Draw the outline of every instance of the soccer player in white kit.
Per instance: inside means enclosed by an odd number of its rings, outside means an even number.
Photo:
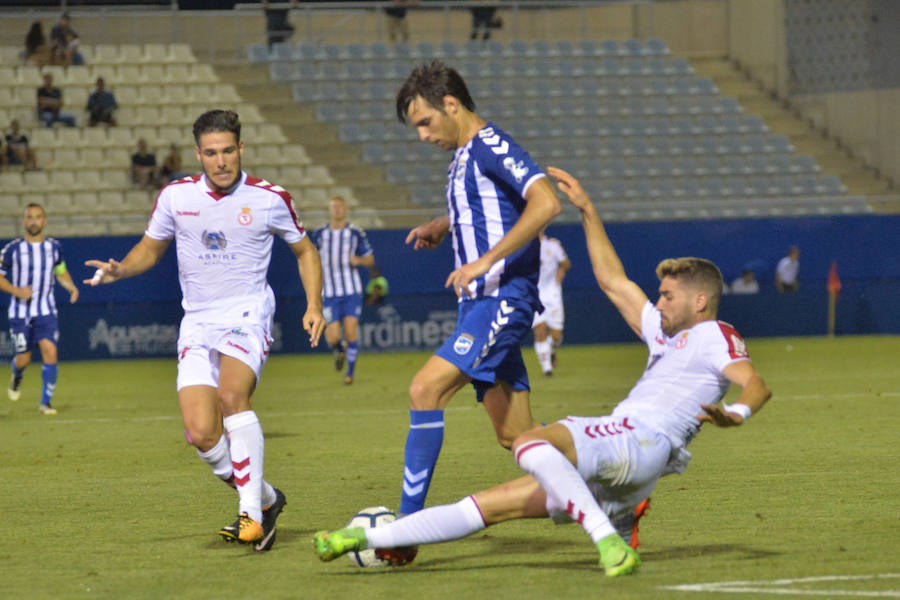
[[[158,263],[172,239],[176,239],[178,269],[185,315],[179,331],[177,389],[187,439],[216,475],[239,492],[239,517],[218,532],[225,540],[252,543],[258,552],[270,549],[275,539],[275,521],[286,503],[284,494],[264,480],[264,436],[250,400],[268,356],[275,305],[274,295],[266,280],[274,235],[282,237],[296,255],[308,306],[301,322],[315,348],[325,327],[321,297],[322,272],[318,254],[294,212],[291,197],[282,187],[245,174],[240,167],[243,152],[238,115],[232,111],[212,110],[201,115],[193,125],[197,156],[204,174],[175,181],[161,190],[144,236],[121,262],[90,260],[85,263],[98,271],[88,284],[108,283],[143,273]]]
[[[545,310],[535,314],[532,326],[535,341],[534,345],[544,376],[551,376],[555,367],[555,349],[561,344],[564,325],[564,310],[562,292],[562,282],[567,272],[571,267],[571,263],[559,239],[548,237],[543,230],[540,235],[540,268],[538,286],[540,300]]]
[[[352,550],[434,543],[466,537],[493,524],[516,518],[551,517],[555,522],[579,522],[597,546],[606,576],[617,576],[634,571],[641,562],[638,553],[628,545],[613,524],[647,498],[661,476],[683,472],[691,456],[686,447],[705,421],[721,427],[739,426],[761,408],[772,394],[750,361],[743,340],[733,327],[715,319],[722,288],[721,274],[712,262],[696,258],[666,259],[657,266],[660,298],[654,306],[636,284],[628,279],[591,202],[577,180],[563,170],[548,167],[547,172],[581,212],[589,254],[598,284],[650,350],[646,370],[626,398],[606,417],[572,417],[520,434],[512,446],[517,464],[530,475],[467,497],[457,503],[429,508],[377,528],[359,528],[317,532],[312,541],[319,559],[330,560]],[[731,382],[743,388],[738,401],[731,405],[720,404]]]

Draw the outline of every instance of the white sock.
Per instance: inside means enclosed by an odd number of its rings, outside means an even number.
[[[232,463],[227,437],[223,434],[216,444],[209,450],[204,452],[197,449],[198,456],[211,467],[215,475],[226,483],[234,487],[232,479],[233,472]]]
[[[617,532],[576,469],[568,459],[550,443],[542,440],[536,440],[522,445],[515,452],[516,461],[522,469],[534,476],[545,492],[558,506],[567,506],[566,512],[582,526],[595,543],[607,536]]]
[[[450,541],[468,536],[487,527],[480,510],[471,495],[454,504],[431,507],[403,517],[391,523],[375,528],[366,528],[365,532],[369,548],[391,548]]]
[[[239,496],[239,512],[246,512],[252,518],[262,523],[262,492],[263,484],[264,440],[263,433],[256,414],[252,411],[244,411],[239,413],[225,417],[222,421],[230,439],[230,450],[235,482]]]
[[[542,341],[535,341],[534,346],[539,362],[544,373],[552,371],[552,365],[551,361],[552,351],[553,348],[551,339],[549,337]]]

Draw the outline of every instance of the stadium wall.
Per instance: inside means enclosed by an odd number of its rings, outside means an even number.
[[[745,268],[755,269],[763,291],[755,296],[725,296],[720,311],[721,318],[733,324],[747,337],[821,335],[826,332],[827,295],[824,284],[832,261],[836,260],[843,285],[837,312],[837,334],[899,334],[900,316],[895,306],[900,293],[900,257],[896,242],[900,237],[900,216],[874,217],[839,217],[609,224],[608,231],[630,275],[654,300],[656,296],[655,266],[662,258],[690,255],[709,258],[720,266],[729,282]],[[63,360],[79,360],[174,355],[181,310],[174,251],[171,246],[157,267],[140,277],[97,288],[81,286],[82,296],[76,305],[67,305],[65,292],[59,289],[60,327],[60,353]],[[442,287],[453,261],[448,242],[435,251],[414,252],[404,244],[406,230],[369,231],[378,264],[391,285],[387,303],[365,309],[361,329],[362,346],[367,352],[435,348],[454,330],[456,298]],[[594,282],[580,225],[551,226],[549,233],[562,241],[574,266],[565,280],[566,341],[579,344],[635,341],[634,336]],[[269,278],[279,299],[273,352],[309,352],[308,343],[298,323],[306,306],[293,256],[285,244],[276,243]],[[92,271],[82,265],[88,258],[124,257],[137,238],[75,238],[62,240],[68,267],[76,282],[89,277]],[[800,291],[792,296],[774,293],[774,267],[792,243],[801,247]],[[0,350],[10,357],[12,348],[4,317],[0,318]]]

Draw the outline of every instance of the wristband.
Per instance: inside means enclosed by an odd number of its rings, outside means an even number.
[[[725,411],[740,415],[745,421],[749,419],[752,415],[752,411],[750,407],[745,404],[739,403],[735,403],[730,405],[723,403],[722,406]]]

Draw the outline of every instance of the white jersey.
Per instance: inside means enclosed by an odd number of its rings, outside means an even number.
[[[722,373],[723,369],[733,363],[749,359],[745,344],[738,332],[730,325],[721,321],[703,321],[670,337],[663,334],[660,313],[649,300],[642,310],[642,338],[648,346],[650,353],[645,372],[627,396],[613,411],[613,416],[633,415],[644,423],[666,434],[676,448],[685,446],[699,430],[697,416],[703,413],[702,404],[716,404],[727,392],[730,382]]]
[[[224,195],[211,191],[204,175],[188,177],[169,184],[159,194],[145,234],[157,240],[176,239],[179,277],[185,313],[195,322],[224,323],[248,320],[265,320],[274,310],[274,295],[266,280],[274,234],[280,235],[289,245],[301,241],[306,234],[293,209],[291,197],[284,189],[269,182],[241,173],[242,180],[232,192]]]
[[[543,304],[560,302],[562,297],[562,285],[557,279],[558,267],[569,258],[558,239],[542,236],[540,240],[540,266],[538,286],[540,299]]]

